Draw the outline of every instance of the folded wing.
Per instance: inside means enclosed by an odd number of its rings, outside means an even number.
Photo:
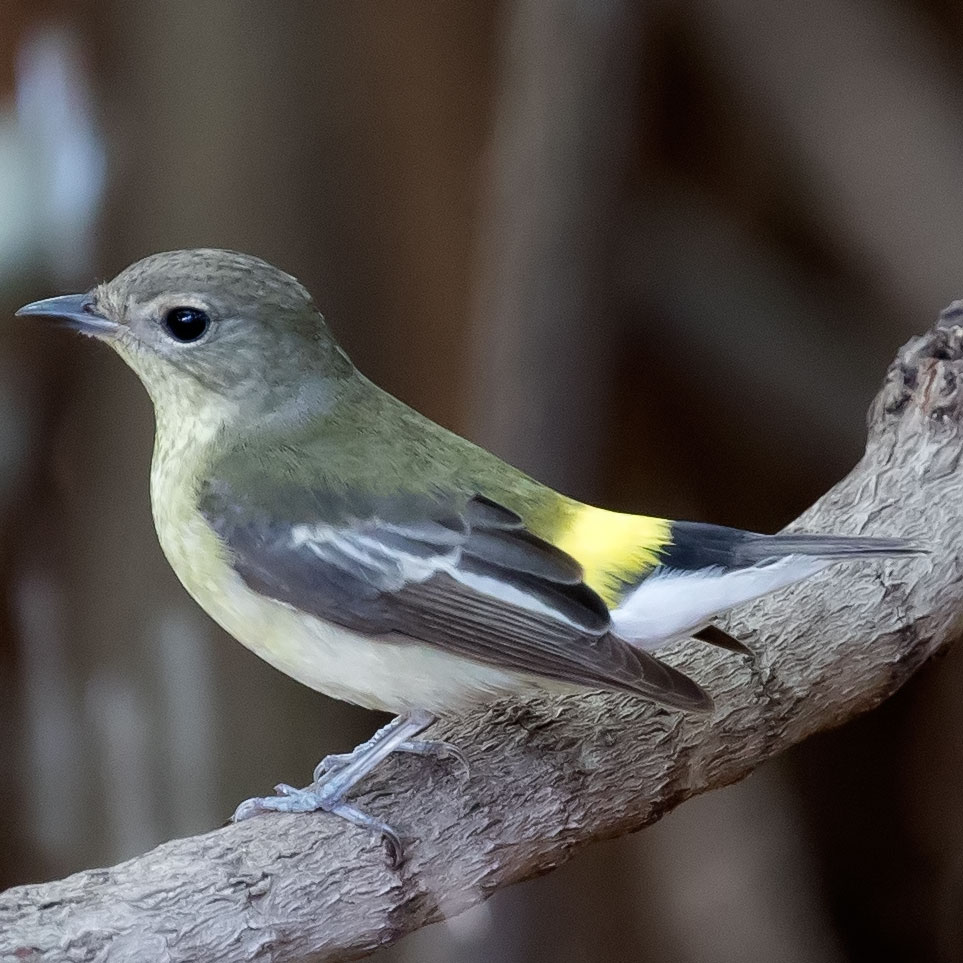
[[[590,687],[627,691],[679,709],[706,709],[712,704],[706,693],[688,677],[612,634],[608,607],[583,580],[581,567],[570,555],[528,531],[519,515],[484,497],[435,494],[422,496],[362,497],[321,491],[284,493],[273,488],[268,499],[244,495],[224,479],[214,479],[201,494],[200,511],[230,550],[234,567],[251,589],[327,620],[373,635],[396,633],[471,659],[527,674]]]

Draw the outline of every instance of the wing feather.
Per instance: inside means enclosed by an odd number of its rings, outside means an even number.
[[[681,709],[706,709],[712,704],[705,692],[688,677],[612,634],[608,607],[582,580],[582,569],[572,557],[528,531],[519,515],[484,497],[429,496],[352,504],[344,494],[333,498],[322,493],[307,502],[315,510],[298,519],[285,518],[241,497],[223,481],[209,484],[201,496],[201,511],[232,553],[234,567],[252,589],[327,620],[370,634],[398,633],[476,661],[563,682],[628,691]],[[306,505],[304,497],[291,502]]]

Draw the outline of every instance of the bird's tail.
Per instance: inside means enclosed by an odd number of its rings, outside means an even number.
[[[894,538],[858,537],[796,533],[766,535],[700,523],[671,522],[671,543],[662,550],[659,566],[627,593],[612,614],[616,633],[644,649],[657,649],[673,639],[702,632],[712,619],[735,606],[810,577],[830,565],[841,561],[925,555],[925,549],[910,541]],[[714,642],[712,629],[706,641]]]
[[[910,556],[925,554],[925,550],[911,541],[903,539],[861,536],[842,536],[799,533],[768,535],[745,532],[736,554],[748,564],[757,564],[793,555],[805,556],[829,560]]]
[[[671,543],[663,550],[660,561],[664,570],[695,571],[718,567],[727,572],[772,562],[791,556],[796,556],[836,561],[855,558],[892,557],[921,554],[923,550],[914,543],[904,539],[861,536],[843,536],[806,533],[784,533],[769,535],[709,524],[690,522],[671,522]]]

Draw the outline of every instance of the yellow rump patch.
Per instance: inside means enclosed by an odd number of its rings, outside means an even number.
[[[581,505],[572,512],[564,532],[556,533],[555,544],[578,561],[584,569],[585,581],[611,608],[618,604],[626,583],[634,583],[658,565],[661,550],[671,543],[671,521],[664,519],[613,512],[587,505]]]

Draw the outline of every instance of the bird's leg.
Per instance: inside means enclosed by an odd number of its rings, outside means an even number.
[[[452,760],[457,764],[463,777],[467,778],[470,771],[470,766],[465,755],[453,744],[438,740],[406,740],[395,747],[393,751],[397,752],[430,757],[440,761]],[[321,782],[326,774],[339,770],[354,760],[358,754],[363,752],[397,720],[380,730],[371,739],[355,748],[352,752],[326,755],[314,770],[313,779],[315,783]]]
[[[338,796],[343,797],[363,778],[373,770],[383,759],[435,722],[435,716],[424,710],[416,710],[406,715],[399,716],[380,730],[369,740],[353,752],[351,760],[333,771],[324,773],[315,783],[314,787],[318,795],[330,800]]]
[[[404,723],[408,717],[404,715],[399,715],[379,729],[367,740],[356,747],[349,753],[332,754],[324,757],[316,767],[313,773],[313,783],[318,783],[323,777],[326,772],[343,767],[359,755],[365,752],[380,740],[387,737],[391,733],[400,725]]]
[[[392,863],[396,865],[401,861],[402,849],[399,837],[391,827],[345,802],[345,796],[389,754],[431,725],[435,718],[430,712],[418,710],[394,719],[351,754],[352,759],[336,770],[325,774],[307,789],[297,789],[282,783],[276,787],[277,796],[253,798],[241,803],[233,816],[235,822],[266,811],[293,812],[306,812],[322,810],[341,816],[354,824],[379,833],[388,847]]]

